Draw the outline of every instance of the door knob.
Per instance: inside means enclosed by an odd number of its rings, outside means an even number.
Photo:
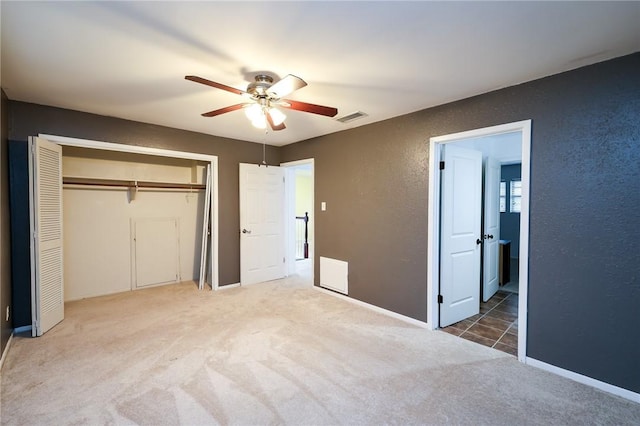
[[[481,239],[477,239],[476,242],[477,245],[479,245],[483,242],[482,241]]]
[[[491,234],[486,234],[485,236],[484,234],[484,239],[493,239],[493,235]]]
[[[243,228],[242,231],[242,233],[247,234],[251,234],[251,231]]]

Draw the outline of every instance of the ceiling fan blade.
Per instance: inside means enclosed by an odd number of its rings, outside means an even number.
[[[185,76],[185,79],[220,89],[237,94],[242,95],[247,94],[246,92],[236,88],[219,83],[208,80],[197,76]]]
[[[271,128],[275,131],[283,130],[287,127],[284,124],[284,122],[279,125],[275,125],[272,117],[270,113],[268,112],[267,111],[266,116],[267,120]]]
[[[285,99],[277,105],[279,106],[296,110],[312,113],[326,116],[330,117],[334,117],[339,112],[336,108],[318,105],[297,101]]]
[[[246,105],[248,104],[244,103],[240,103],[242,104],[237,104],[226,107],[201,114],[202,116],[207,117],[212,117],[229,112],[231,112],[242,108]]]
[[[273,97],[278,99],[288,95],[294,91],[299,89],[307,85],[307,83],[299,77],[289,74],[268,88],[267,93]]]

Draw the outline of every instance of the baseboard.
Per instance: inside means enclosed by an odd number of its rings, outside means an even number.
[[[632,391],[609,384],[578,373],[555,366],[526,356],[525,364],[538,368],[578,382],[598,389],[635,402],[640,404],[640,393],[636,393]]]
[[[4,364],[5,359],[7,355],[12,342],[13,336],[14,333],[12,332],[8,340],[1,357],[0,358],[0,373],[2,370],[2,368]]]
[[[313,288],[318,291],[341,299],[357,305],[399,320],[423,328],[430,328],[428,323],[385,309],[359,300],[340,294],[334,291],[329,290],[314,285]]]

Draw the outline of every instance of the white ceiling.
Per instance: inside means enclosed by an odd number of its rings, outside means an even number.
[[[367,124],[634,52],[640,51],[640,2],[188,2],[0,2],[1,23],[1,84],[10,99],[73,109],[254,142],[282,145]],[[286,130],[269,133],[253,128],[240,110],[209,119],[199,114],[244,101],[240,96],[185,80],[184,75],[196,75],[244,90],[256,71],[267,71],[280,77],[293,73],[309,83],[288,98],[339,108],[338,118],[360,110],[369,115],[346,125],[324,116],[287,110]]]

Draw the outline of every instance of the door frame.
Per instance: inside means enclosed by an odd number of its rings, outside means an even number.
[[[518,360],[526,363],[527,321],[529,234],[529,208],[531,133],[531,119],[429,138],[428,210],[427,261],[427,325],[429,329],[434,330],[438,328],[439,309],[438,304],[440,261],[440,190],[441,182],[439,168],[442,145],[467,139],[483,137],[506,133],[520,132],[521,140],[521,168],[522,194],[520,220],[519,295],[518,322]]]
[[[287,260],[286,265],[286,275],[289,276],[295,273],[295,243],[294,239],[295,233],[295,220],[288,220],[292,217],[291,212],[295,212],[295,167],[305,165],[311,165],[312,172],[311,175],[311,184],[313,192],[311,199],[311,214],[315,215],[315,169],[314,158],[304,159],[282,163],[279,165],[285,169],[285,206],[284,210],[285,218],[285,256]],[[309,250],[312,254],[311,259],[311,265],[312,279],[315,279],[315,216],[312,217],[311,224],[313,230],[312,234],[314,238],[310,241]]]
[[[201,154],[197,153],[178,151],[147,147],[106,142],[45,134],[39,134],[38,136],[60,145],[103,150],[156,156],[174,158],[196,160],[210,163],[211,170],[211,207],[210,212],[211,234],[211,246],[209,262],[212,290],[217,290],[219,287],[219,231],[218,176],[218,157],[214,155]]]

